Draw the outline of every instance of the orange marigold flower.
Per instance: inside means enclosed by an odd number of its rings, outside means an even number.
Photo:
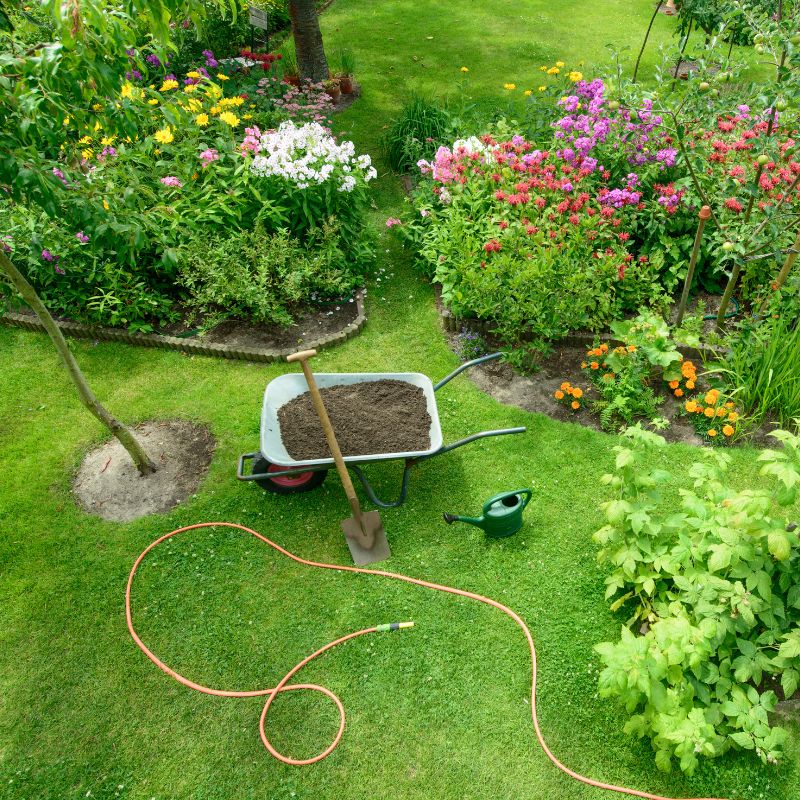
[[[735,405],[734,402],[730,401],[725,404],[725,406],[726,408],[733,409]]]
[[[738,412],[732,411],[728,414],[728,420],[731,422],[736,422],[739,418]]]
[[[594,361],[593,360],[590,364],[590,368],[593,370],[595,370],[599,369],[599,365],[598,362]]]
[[[630,345],[627,347],[627,351],[630,353],[632,353],[636,351],[636,347],[634,345]]]
[[[714,389],[708,391],[704,397],[706,405],[715,405],[719,397],[719,392]]]
[[[711,418],[715,416],[715,409],[712,407],[707,407],[703,412],[706,417]]]
[[[561,384],[560,389],[563,390],[567,390],[569,389],[571,385],[569,382],[566,381]]]
[[[602,353],[607,353],[609,348],[608,344],[605,343],[601,344],[600,349]]]
[[[707,431],[708,436],[712,438],[717,436],[717,432],[716,429],[712,428]]]
[[[669,382],[669,388],[673,390],[677,389],[679,385],[679,381],[675,380]]]
[[[694,400],[690,400],[685,402],[685,410],[689,413],[694,413],[697,408],[697,404]]]
[[[614,373],[605,373],[602,377],[604,381],[608,382],[609,383],[613,381],[615,376]]]
[[[682,389],[679,388],[674,391],[674,395],[677,397],[682,397],[684,393]]]
[[[558,400],[562,400],[564,397],[564,392],[560,390],[558,390],[554,392],[554,397]]]
[[[722,431],[725,436],[728,437],[732,436],[734,432],[734,428],[731,425],[727,424],[723,426]]]
[[[716,411],[716,416],[719,417],[725,416],[727,412],[725,408],[723,407],[719,407]]]
[[[694,389],[695,387],[695,382],[692,380],[687,380],[686,384],[686,388],[690,390]]]
[[[576,410],[580,408],[580,403],[577,401],[572,401],[571,405],[571,409]]]
[[[572,393],[575,398],[580,399],[583,395],[583,390],[578,387],[575,387]]]
[[[701,414],[705,413],[702,405],[698,405],[696,408],[696,413]]]
[[[584,369],[588,367],[587,362],[583,361],[581,364],[581,368]]]

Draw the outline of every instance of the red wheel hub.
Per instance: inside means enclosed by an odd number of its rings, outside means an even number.
[[[311,471],[286,476],[281,474],[287,470],[279,466],[270,464],[267,470],[272,481],[279,486],[288,487],[296,487],[301,486],[309,482],[315,474]]]

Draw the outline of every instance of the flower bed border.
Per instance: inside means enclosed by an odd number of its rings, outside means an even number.
[[[279,361],[297,350],[297,346],[282,349],[242,347],[220,343],[209,343],[177,337],[148,333],[132,333],[121,329],[88,325],[83,323],[68,321],[55,322],[64,334],[76,338],[123,343],[228,359],[265,363]],[[363,289],[355,293],[357,312],[356,319],[337,332],[303,342],[302,349],[320,349],[345,342],[360,332],[366,321]],[[35,315],[8,312],[0,316],[0,322],[27,330],[43,332],[45,327]]]
[[[482,335],[489,335],[493,326],[491,321],[474,318],[468,318],[458,317],[445,307],[441,298],[441,288],[440,284],[434,284],[437,310],[444,329],[449,332],[457,334],[464,327]],[[550,342],[555,345],[582,347],[593,347],[595,342],[600,339],[620,344],[611,331],[574,331],[566,336]],[[685,358],[702,361],[706,358],[718,356],[720,352],[705,348],[692,348],[678,345],[678,351],[683,354]]]

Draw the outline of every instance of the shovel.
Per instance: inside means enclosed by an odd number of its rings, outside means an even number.
[[[316,350],[308,350],[292,354],[287,357],[287,362],[300,362],[309,388],[313,404],[320,421],[352,511],[352,517],[343,520],[341,524],[354,562],[357,567],[386,559],[391,555],[384,528],[378,511],[362,512],[353,485],[346,467],[323,401],[307,360],[316,355]]]

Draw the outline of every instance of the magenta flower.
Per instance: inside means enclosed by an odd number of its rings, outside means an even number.
[[[53,262],[57,261],[58,256],[56,256],[50,251],[44,248],[41,253],[41,258],[46,261]]]
[[[167,176],[159,180],[164,186],[177,188],[181,188],[183,184],[176,176]]]
[[[82,231],[77,232],[74,237],[82,244],[88,243],[91,238]]]
[[[60,180],[65,187],[70,187],[63,172],[59,168],[55,167],[52,170],[52,174],[58,179]]]
[[[386,227],[389,228],[396,226],[402,225],[402,220],[395,218],[391,217],[386,220]]]
[[[207,149],[201,153],[199,157],[203,162],[203,169],[207,168],[211,163],[219,159],[219,152],[215,149]]]

